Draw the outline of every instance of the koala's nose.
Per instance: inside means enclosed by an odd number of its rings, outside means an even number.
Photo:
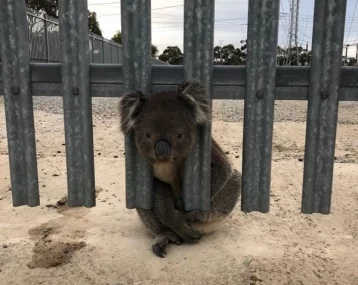
[[[154,150],[156,158],[160,159],[164,159],[169,158],[171,151],[171,146],[168,140],[164,139],[161,139],[157,141],[154,147]]]

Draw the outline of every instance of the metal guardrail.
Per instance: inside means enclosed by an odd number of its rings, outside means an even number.
[[[302,202],[302,212],[308,214],[316,212],[326,214],[330,213],[338,101],[358,101],[358,70],[354,67],[341,67],[346,4],[346,0],[315,1],[312,59],[310,67],[277,67],[276,62],[279,4],[279,0],[249,0],[248,45],[247,66],[213,66],[212,54],[213,38],[214,0],[202,1],[185,0],[184,27],[184,66],[156,66],[150,59],[151,31],[150,0],[121,0],[122,22],[123,64],[92,64],[84,58],[91,52],[88,37],[87,20],[78,21],[78,14],[86,20],[87,0],[64,0],[60,2],[61,63],[30,63],[25,3],[21,1],[0,0],[2,8],[0,12],[0,31],[2,66],[0,77],[0,89],[5,93],[5,101],[13,201],[14,206],[24,205],[39,206],[39,195],[33,119],[32,96],[64,96],[64,103],[69,202],[70,206],[78,205],[95,206],[94,183],[92,122],[91,111],[91,96],[120,97],[126,92],[138,89],[145,93],[167,89],[177,85],[182,79],[195,77],[206,83],[211,99],[244,99],[243,188],[241,207],[243,212],[258,211],[265,213],[269,211],[274,100],[308,100],[308,107]],[[206,210],[209,206],[208,194],[210,185],[209,162],[211,126],[209,124],[198,131],[198,141],[193,153],[186,163],[186,179],[184,185],[184,202],[187,210],[194,209]],[[152,204],[152,169],[139,157],[132,137],[125,137],[126,159],[126,202],[128,208],[150,208]]]

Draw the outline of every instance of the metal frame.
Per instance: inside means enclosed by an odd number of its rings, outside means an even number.
[[[212,66],[214,0],[185,1],[184,26],[184,66],[155,65],[151,58],[151,29],[150,0],[122,0],[123,64],[90,64],[89,44],[85,12],[87,5],[87,0],[65,0],[60,3],[60,31],[62,42],[62,63],[31,63],[28,54],[28,43],[25,1],[0,0],[0,31],[2,67],[0,73],[0,95],[4,92],[13,201],[14,206],[26,205],[37,206],[39,202],[35,139],[34,134],[32,96],[63,96],[64,102],[69,201],[70,206],[83,205],[87,207],[95,207],[91,97],[120,97],[125,93],[137,90],[148,93],[169,89],[177,86],[183,79],[198,78],[205,84],[211,99],[245,99],[243,159],[243,188],[241,208],[244,212],[257,211],[269,213],[274,100],[308,100],[306,144],[301,212],[308,213],[330,213],[338,101],[358,101],[358,68],[341,66],[346,0],[315,1],[315,9],[312,60],[311,67],[276,67],[276,59],[279,0],[249,0],[248,49],[247,66]],[[207,210],[209,205],[210,169],[210,145],[211,123],[198,130],[198,141],[194,151],[187,161],[184,188],[184,202],[186,210],[196,209]],[[132,137],[125,137],[126,159],[126,208],[152,208],[152,171],[150,166],[139,157]]]
[[[43,47],[45,50],[45,58],[30,58],[33,60],[40,60],[46,62],[54,62],[56,61],[50,59],[52,54],[49,46],[48,39],[48,27],[49,23],[54,25],[59,26],[59,22],[57,19],[53,18],[52,19],[44,13],[43,15],[36,15],[36,12],[29,9],[28,8],[26,13],[28,17],[30,17],[38,19],[42,21],[43,21],[44,27],[45,40],[45,44]],[[102,59],[101,63],[105,63],[104,56],[104,44],[106,43],[110,45],[111,50],[112,50],[114,46],[118,51],[119,55],[119,51],[122,47],[120,44],[96,35],[92,33],[88,33],[88,35],[92,42],[92,44],[94,40],[96,40],[101,42],[102,52]],[[92,46],[92,57],[91,62],[94,62],[93,44]],[[111,63],[116,63],[120,63],[120,57],[118,57],[118,61],[114,62],[112,58],[111,59]],[[58,37],[58,42],[60,42],[60,37]],[[33,31],[29,31],[30,33]]]

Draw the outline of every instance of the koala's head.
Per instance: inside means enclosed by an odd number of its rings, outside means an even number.
[[[209,121],[211,116],[210,101],[207,97],[206,91],[203,85],[195,80],[183,82],[178,89],[173,91],[157,93],[147,96],[139,92],[135,92],[125,95],[120,102],[120,107],[121,129],[124,134],[133,134],[136,146],[139,152],[145,159],[151,163],[168,161],[179,161],[186,158],[192,150],[196,139],[196,130],[198,125],[204,124]]]

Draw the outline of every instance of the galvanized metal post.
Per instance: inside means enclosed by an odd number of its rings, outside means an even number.
[[[121,7],[122,35],[123,57],[123,82],[125,92],[130,92],[138,90],[146,94],[151,91],[151,77],[152,73],[151,64],[151,1],[147,0],[121,0]],[[136,148],[132,135],[125,136],[125,155],[126,177],[126,207],[130,209],[135,208],[151,209],[153,200],[153,175],[151,166],[141,158]]]
[[[113,64],[113,60],[112,49],[113,45],[110,41],[109,45],[110,43],[111,60],[111,62],[109,63]]]
[[[315,1],[312,51],[308,107],[306,137],[303,190],[301,211],[305,214],[316,213],[329,214],[331,207],[331,201],[335,145],[337,121],[338,109],[338,99],[341,69],[341,61],[343,45],[345,17],[346,13],[346,0],[329,0],[325,1]]]
[[[69,206],[83,206],[90,207],[95,206],[95,187],[94,164],[93,143],[92,112],[90,78],[90,60],[88,34],[88,23],[87,0],[63,0],[59,2],[59,15],[62,65],[61,69],[63,94],[64,100],[64,112],[66,145],[67,173]]]
[[[104,64],[105,62],[105,56],[104,43],[104,39],[103,36],[101,40],[102,46],[102,58]]]
[[[30,60],[28,38],[28,26],[26,16],[26,6],[25,1],[0,0],[0,43],[2,75],[5,99],[6,123],[9,154],[10,170],[12,192],[13,206],[18,206],[27,205],[32,207],[40,205],[38,181],[35,135],[30,73]]]
[[[185,0],[184,5],[184,75],[185,79],[190,79],[194,78],[198,79],[205,84],[210,100],[212,97],[213,89],[212,85],[213,71],[213,50],[214,28],[214,18],[215,0],[201,1],[197,1]],[[191,155],[186,159],[185,166],[185,172],[183,184],[183,190],[184,207],[187,212],[196,209],[206,211],[210,209],[211,152],[211,123],[208,123],[204,126],[197,129],[197,140]]]
[[[94,37],[93,32],[91,36],[90,34],[91,40],[91,46],[92,44],[91,55],[92,63],[94,63]]]
[[[246,80],[245,93],[244,115],[243,164],[243,187],[241,203],[242,211],[246,212],[259,211],[264,213],[269,212],[270,206],[271,159],[272,155],[272,138],[274,114],[274,108],[276,77],[276,64],[278,32],[279,12],[280,0],[249,0],[249,8],[247,50]]]
[[[47,18],[47,14],[45,13],[43,14],[44,22],[45,38],[45,42],[46,54],[46,58],[47,62],[51,61],[49,59],[49,50],[48,33],[48,29]]]

